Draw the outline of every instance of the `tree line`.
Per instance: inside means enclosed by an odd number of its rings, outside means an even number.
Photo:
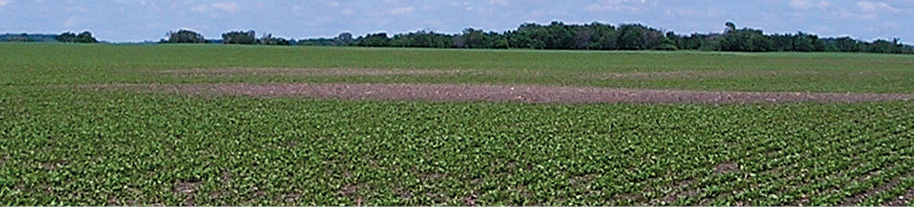
[[[588,24],[567,24],[556,21],[545,25],[530,23],[521,24],[517,29],[500,33],[469,28],[458,34],[447,34],[430,31],[421,31],[391,35],[380,33],[368,34],[355,38],[349,33],[343,33],[334,38],[319,38],[298,40],[278,38],[267,35],[257,39],[254,31],[234,31],[223,34],[221,40],[206,41],[200,34],[187,30],[170,33],[168,40],[162,43],[209,43],[333,46],[388,47],[451,48],[472,48],[503,49],[512,48],[535,49],[590,50],[697,50],[720,51],[761,52],[858,52],[914,54],[914,46],[900,44],[899,39],[868,42],[845,37],[822,38],[812,34],[801,32],[794,34],[764,34],[762,30],[749,28],[739,28],[732,22],[725,23],[726,28],[722,33],[696,34],[685,35],[667,32],[640,24],[623,24],[616,26],[596,22]]]
[[[86,31],[77,34],[70,32],[65,32],[59,35],[47,34],[29,34],[25,33],[19,34],[4,34],[0,35],[0,42],[55,42],[78,43],[98,43],[97,39],[93,37],[91,33]]]
[[[800,32],[793,34],[764,34],[762,30],[747,28],[738,28],[732,23],[726,23],[726,29],[721,33],[680,35],[673,32],[666,32],[639,24],[624,24],[617,26],[599,23],[578,25],[553,22],[547,25],[531,24],[523,24],[518,29],[501,33],[489,32],[471,28],[465,30],[461,33],[452,35],[423,31],[394,35],[390,38],[386,33],[369,34],[355,40],[355,46],[374,47],[415,47],[438,48],[488,48],[492,49],[505,48],[586,50],[682,50],[734,51],[749,52],[858,52],[914,54],[914,46],[901,44],[898,39],[869,42],[853,39],[849,37],[821,38],[816,35]]]
[[[390,47],[451,48],[472,48],[505,49],[510,48],[533,49],[590,50],[697,50],[720,51],[761,52],[858,52],[914,54],[914,46],[901,44],[897,38],[890,41],[881,39],[871,42],[858,40],[848,37],[835,37],[821,38],[816,35],[800,32],[793,34],[765,34],[762,30],[749,28],[739,28],[733,23],[727,21],[725,30],[721,33],[693,34],[686,35],[667,32],[640,24],[621,24],[617,26],[596,22],[588,24],[567,24],[557,21],[548,24],[524,23],[516,29],[499,33],[472,28],[468,28],[457,34],[447,34],[430,31],[420,31],[390,35],[383,33],[366,34],[355,38],[351,33],[343,33],[334,38],[288,39],[267,34],[257,37],[255,31],[232,31],[222,34],[221,39],[206,39],[200,33],[185,29],[169,33],[158,43],[197,43],[331,46]],[[77,34],[66,32],[53,38],[60,42],[83,43],[98,43],[92,34],[87,31]],[[5,39],[17,40],[30,39],[23,36],[11,36]]]

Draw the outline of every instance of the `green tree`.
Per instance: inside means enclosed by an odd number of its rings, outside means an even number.
[[[348,32],[345,32],[340,34],[333,40],[338,43],[336,44],[343,45],[347,45],[353,42],[354,42],[353,36],[352,34]]]
[[[387,35],[386,33],[379,33],[375,34],[369,34],[364,37],[359,39],[357,44],[358,46],[373,47],[385,47],[390,45],[390,40]]]
[[[78,34],[79,35],[69,32],[62,33],[62,34],[55,37],[54,39],[60,42],[73,43],[98,43],[97,39],[93,37],[91,33],[87,31],[85,31]]]
[[[223,44],[254,44],[258,42],[255,35],[255,31],[250,30],[248,31],[233,31],[226,33],[222,34]]]
[[[80,43],[96,43],[98,42],[96,38],[94,38],[90,32],[86,31],[84,31],[77,35],[74,41]]]
[[[65,42],[70,43],[74,42],[76,38],[76,34],[69,32],[65,32],[55,37],[55,41],[56,40],[60,42]]]
[[[486,34],[481,30],[470,28],[464,30],[462,34],[453,38],[454,47],[459,48],[486,48],[487,44]]]
[[[168,32],[167,34],[168,38],[167,43],[205,43],[204,36],[196,32],[189,30],[182,29],[177,32]]]
[[[719,43],[721,50],[728,51],[741,51],[762,52],[771,50],[773,46],[773,41],[760,30],[756,30],[747,28],[739,29],[735,29],[736,25],[729,21],[726,25],[728,27]]]
[[[629,24],[625,25],[620,25],[619,30],[620,35],[618,38],[619,49],[628,50],[636,50],[645,49],[646,47],[643,41],[644,37],[644,26],[637,24]]]

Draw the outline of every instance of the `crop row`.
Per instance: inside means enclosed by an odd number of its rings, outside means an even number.
[[[596,104],[566,105],[344,101],[285,98],[265,99],[238,97],[194,97],[107,91],[87,93],[65,89],[34,89],[10,87],[18,90],[0,90],[0,200],[2,205],[54,205],[165,204],[226,205],[253,204],[276,205],[406,205],[437,204],[460,205],[562,205],[715,204],[792,205],[883,204],[905,194],[914,186],[906,169],[913,167],[911,102],[845,104],[711,105],[682,105]]]

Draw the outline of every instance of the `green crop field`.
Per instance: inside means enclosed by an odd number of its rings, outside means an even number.
[[[541,104],[509,102],[450,102],[357,100],[147,92],[131,90],[91,90],[91,85],[234,83],[385,83],[583,86],[617,88],[771,92],[914,93],[914,56],[838,53],[599,52],[503,50],[460,50],[184,45],[0,44],[0,205],[886,205],[914,205],[914,101],[695,104],[691,103]]]

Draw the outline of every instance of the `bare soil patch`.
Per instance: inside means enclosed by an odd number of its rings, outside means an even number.
[[[867,198],[882,192],[889,190],[893,188],[898,184],[902,182],[902,178],[895,178],[886,183],[875,187],[855,196],[846,198],[844,202],[840,205],[845,206],[850,206],[855,205]]]
[[[717,174],[722,174],[734,171],[739,170],[739,165],[735,163],[731,162],[727,162],[719,164],[716,167],[715,165],[714,172]]]
[[[681,70],[679,71],[666,71],[644,72],[607,72],[597,77],[600,79],[617,79],[621,78],[628,79],[686,79],[709,78],[726,78],[756,76],[777,76],[816,75],[820,75],[825,72],[819,71],[745,71],[723,70]],[[863,72],[855,72],[854,75],[865,75],[871,73]]]
[[[697,181],[693,179],[687,179],[689,180],[684,180],[671,183],[664,188],[668,189],[672,189],[673,191],[659,199],[651,202],[647,205],[655,205],[653,206],[664,204],[668,204],[673,202],[681,197],[688,197],[696,195],[698,193],[696,189],[687,189]]]
[[[469,196],[468,196],[463,199],[465,205],[468,206],[477,206],[477,200],[478,196],[474,194],[473,194]]]
[[[201,182],[177,182],[174,186],[172,190],[175,193],[186,195],[186,200],[181,204],[184,206],[194,206],[196,202],[195,201],[195,197],[197,192],[197,188],[203,183]]]
[[[913,200],[914,200],[914,189],[909,189],[904,195],[897,197],[891,201],[887,202],[889,203],[884,204],[884,206],[902,206],[908,204]]]
[[[179,77],[215,77],[265,75],[288,76],[313,76],[317,77],[330,76],[376,76],[399,75],[455,75],[467,73],[471,73],[471,71],[461,70],[419,70],[397,69],[372,69],[368,68],[364,69],[342,68],[222,68],[220,69],[192,69],[168,70],[154,71],[157,72]]]
[[[121,89],[151,92],[165,92],[192,95],[241,95],[259,97],[301,97],[334,98],[350,100],[405,100],[438,101],[483,101],[506,102],[547,103],[769,103],[792,102],[858,102],[914,100],[914,94],[839,93],[777,92],[692,91],[678,90],[624,89],[584,87],[546,86],[523,85],[515,86],[481,85],[427,84],[360,84],[338,83],[270,83],[260,84],[238,83],[222,83],[220,84],[106,84],[82,85],[78,88],[93,90],[108,89]]]
[[[173,190],[174,193],[179,193],[187,195],[191,195],[196,193],[197,187],[198,187],[202,184],[199,182],[178,182],[174,185]]]

